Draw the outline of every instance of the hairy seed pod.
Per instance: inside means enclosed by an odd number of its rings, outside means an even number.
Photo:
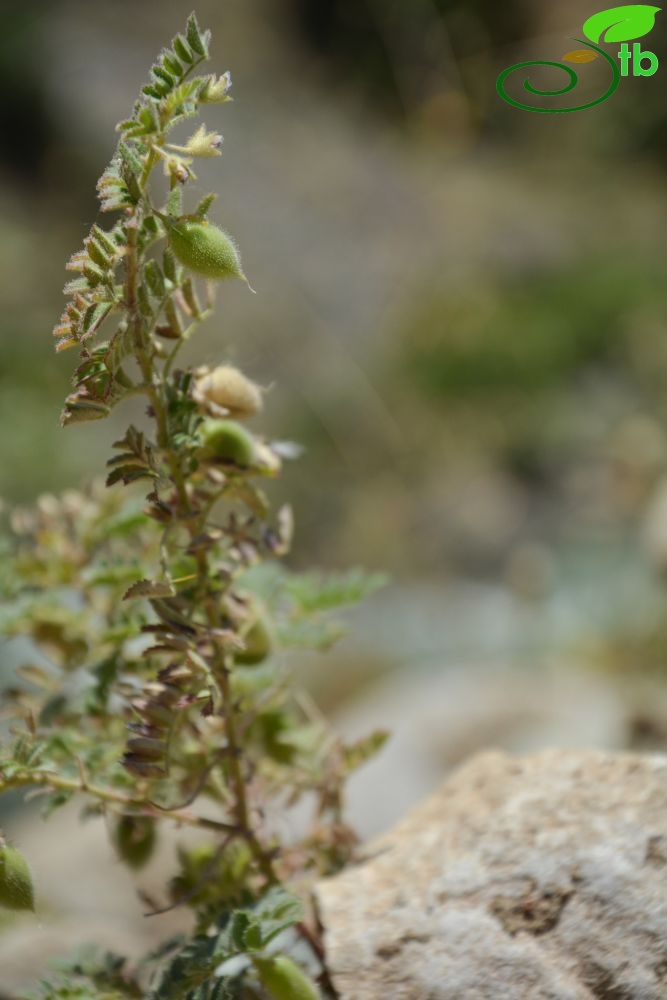
[[[0,895],[0,905],[13,910],[34,910],[34,891],[31,873],[27,862],[23,855],[16,849],[0,841]]]
[[[160,763],[153,761],[148,761],[141,755],[132,753],[128,751],[124,753],[121,762],[126,770],[138,777],[149,779],[160,779],[166,776],[167,772],[165,767]]]
[[[253,962],[259,976],[261,984],[273,1000],[321,1000],[321,993],[311,978],[291,959],[283,954],[270,958],[254,958]]]
[[[202,442],[202,458],[218,459],[233,463],[241,467],[248,467],[254,464],[256,457],[256,447],[254,438],[246,429],[236,422],[229,420],[206,419],[199,429],[200,438]]]
[[[237,663],[248,666],[260,664],[270,655],[273,645],[273,639],[267,617],[262,611],[258,611],[257,615],[246,630],[242,632],[242,638],[244,642],[244,649],[239,651],[234,655]]]
[[[155,822],[151,817],[143,816],[123,815],[118,822],[113,834],[114,842],[120,856],[131,868],[138,869],[146,864],[153,852],[156,841],[156,833]]]
[[[215,368],[196,379],[193,392],[194,399],[203,404],[210,403],[227,411],[232,418],[239,419],[248,418],[258,413],[262,407],[262,398],[260,388],[235,367],[228,365],[223,365]]]
[[[145,736],[139,736],[128,739],[126,746],[128,752],[134,755],[139,756],[146,760],[160,760],[164,757],[166,750],[165,744],[161,739]]]
[[[181,692],[177,686],[163,683],[159,680],[147,681],[141,694],[151,702],[170,710],[179,699]],[[134,705],[139,710],[140,706]]]
[[[172,724],[182,698],[186,696],[192,684],[193,670],[188,664],[176,661],[161,669],[156,679],[145,682],[140,695],[131,701],[131,706],[139,719],[128,723],[129,734],[121,764],[132,774],[147,779],[161,779],[168,773],[168,750]]]
[[[168,731],[172,720],[172,713],[170,709],[157,701],[146,698],[137,698],[132,702],[132,706],[139,715],[144,719],[146,723],[153,731],[158,732]]]
[[[197,275],[218,280],[237,277],[246,280],[241,265],[240,257],[236,246],[230,236],[218,227],[206,222],[198,222],[182,219],[168,225],[168,236],[171,247],[178,260]]]

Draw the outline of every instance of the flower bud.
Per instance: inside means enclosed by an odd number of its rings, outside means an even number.
[[[120,856],[131,868],[138,869],[146,864],[154,850],[156,839],[155,821],[151,817],[143,816],[123,815],[118,822],[113,835],[114,842]]]
[[[230,420],[224,420],[206,419],[198,430],[202,444],[201,456],[205,459],[219,459],[245,468],[253,465],[256,458],[256,447],[254,438],[242,425]]]
[[[34,910],[34,892],[31,874],[26,860],[18,850],[0,841],[0,905],[13,910]]]
[[[176,157],[168,157],[165,161],[165,174],[171,179],[180,184],[185,184],[190,176],[187,164],[182,158]]]
[[[207,222],[195,222],[182,219],[170,224],[168,233],[170,244],[175,255],[181,263],[195,273],[204,277],[215,279],[238,277],[246,280],[241,265],[239,253],[231,237],[221,229]]]
[[[228,71],[219,77],[212,75],[207,78],[198,97],[201,103],[220,103],[232,100],[228,93],[231,86],[231,75]]]
[[[220,147],[223,141],[223,136],[217,133],[207,131],[205,126],[201,125],[194,134],[190,137],[185,145],[179,145],[169,144],[169,148],[187,156],[211,157],[220,155]]]
[[[253,962],[261,983],[264,988],[273,1000],[321,1000],[321,993],[311,978],[291,959],[284,955],[278,955],[270,958],[253,958]]]
[[[232,417],[236,419],[248,418],[258,413],[262,407],[262,400],[260,388],[236,368],[230,365],[222,365],[202,375],[196,380],[193,393],[194,399],[203,404],[208,403],[225,410]]]

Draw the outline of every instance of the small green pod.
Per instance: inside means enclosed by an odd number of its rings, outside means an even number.
[[[273,640],[267,619],[263,614],[259,613],[242,636],[245,645],[243,650],[236,652],[235,659],[237,663],[248,666],[260,664],[270,655],[273,645]]]
[[[12,910],[25,910],[34,911],[34,891],[31,873],[27,862],[23,855],[13,847],[3,844],[0,848],[0,905]]]
[[[124,862],[134,869],[138,869],[144,866],[152,855],[156,841],[155,821],[151,817],[143,816],[123,815],[118,822],[114,832],[114,841],[119,855]]]
[[[270,958],[254,958],[253,961],[261,983],[273,1000],[322,1000],[320,992],[313,980],[289,957],[281,955]]]
[[[228,234],[210,223],[180,220],[168,226],[169,241],[174,254],[181,263],[194,273],[211,279],[240,278],[245,279],[238,250],[234,242]]]
[[[240,467],[250,467],[256,462],[256,447],[255,440],[251,433],[242,426],[234,421],[221,419],[206,419],[198,430],[202,446],[201,454],[203,458],[215,458],[233,463]]]

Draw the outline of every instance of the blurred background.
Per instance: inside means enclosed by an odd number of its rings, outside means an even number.
[[[627,78],[610,101],[572,115],[528,115],[500,101],[494,86],[499,71],[526,58],[560,59],[598,4],[558,0],[548,5],[510,0],[199,0],[196,14],[214,32],[213,66],[233,73],[235,103],[211,111],[207,121],[225,134],[223,156],[199,171],[199,190],[220,190],[216,219],[237,236],[256,297],[241,285],[222,288],[217,315],[190,346],[192,361],[233,361],[270,389],[262,425],[275,437],[302,441],[306,454],[287,470],[275,497],[293,502],[298,526],[292,564],[336,569],[357,565],[390,574],[391,584],[354,614],[350,637],[325,658],[302,657],[296,668],[343,731],[356,734],[381,724],[396,734],[380,759],[355,778],[350,792],[352,816],[366,836],[389,825],[471,751],[491,745],[521,751],[552,744],[644,749],[667,747],[667,282],[667,108],[660,73],[667,73],[667,14],[642,44],[666,60],[655,78]],[[4,0],[0,55],[0,496],[13,503],[82,483],[101,471],[101,459],[131,414],[121,407],[112,421],[60,429],[58,418],[73,360],[52,350],[50,331],[61,310],[64,263],[96,219],[95,182],[114,150],[113,125],[127,113],[157,51],[181,28],[192,5],[175,0],[99,3]],[[581,66],[580,93],[591,100],[607,86]]]

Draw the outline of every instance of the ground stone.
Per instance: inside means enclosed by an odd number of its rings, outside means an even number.
[[[316,886],[316,900],[324,929],[328,966],[342,1000],[557,1000],[664,1000],[667,996],[667,757],[554,749],[519,759],[495,751],[477,755],[386,835],[368,844],[360,864]]]

